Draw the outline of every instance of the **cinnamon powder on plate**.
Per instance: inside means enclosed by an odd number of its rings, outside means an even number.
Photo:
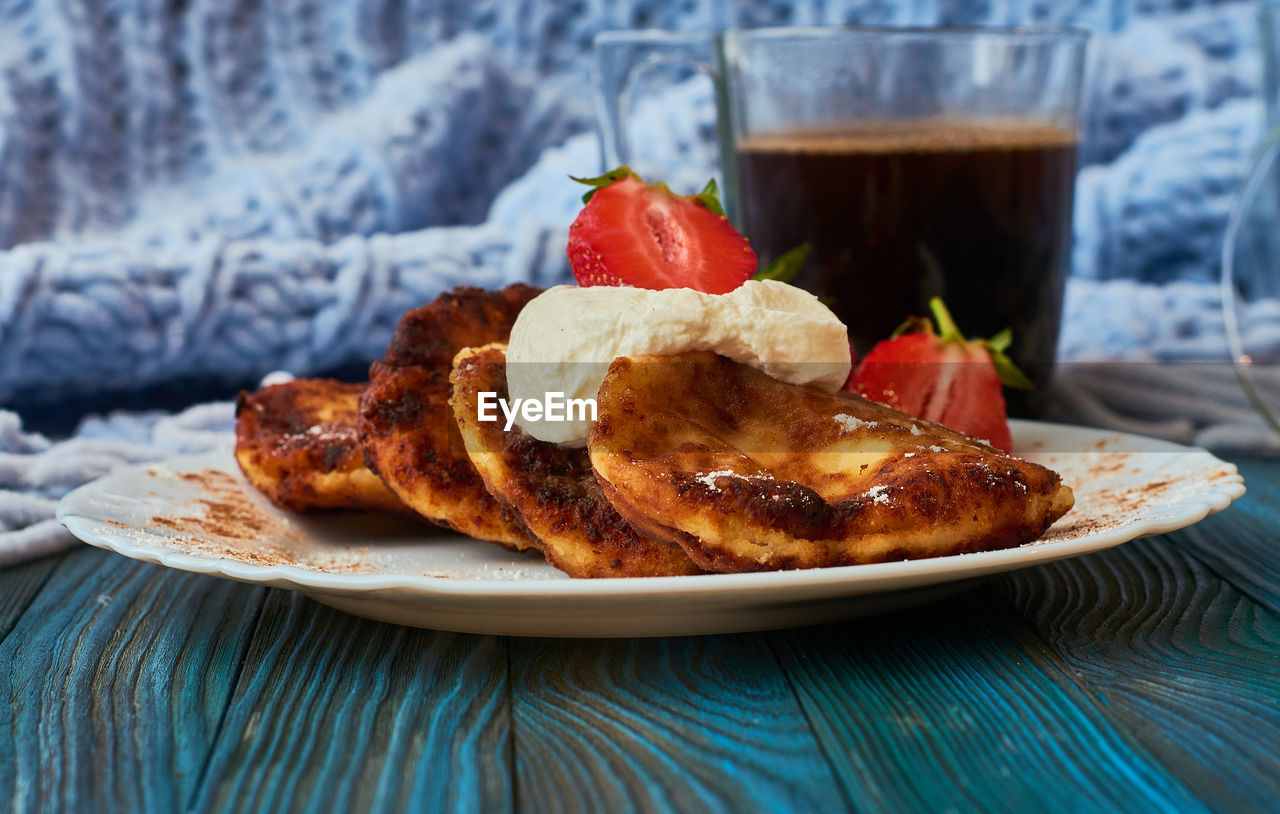
[[[174,547],[193,553],[258,565],[290,565],[332,573],[372,572],[373,568],[361,560],[361,552],[327,553],[318,556],[303,534],[286,520],[266,509],[246,493],[245,487],[229,474],[220,470],[206,469],[199,472],[172,473],[179,479],[199,487],[202,495],[190,501],[191,510],[188,514],[152,516],[149,521],[155,526],[180,535]],[[164,473],[149,471],[150,476],[163,477]]]

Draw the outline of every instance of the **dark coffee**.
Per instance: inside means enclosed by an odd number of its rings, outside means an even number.
[[[811,245],[809,261],[794,282],[826,298],[847,326],[859,354],[888,335],[910,314],[926,315],[928,298],[941,294],[961,328],[973,337],[989,336],[1008,326],[1014,330],[1010,354],[1042,391],[1050,373],[1057,342],[1063,286],[1067,269],[1076,157],[1076,135],[1070,130],[1018,121],[994,120],[970,122],[927,121],[752,137],[738,144],[739,197],[743,230],[764,262],[805,241]],[[1009,394],[1011,412],[1035,412],[1037,398]]]

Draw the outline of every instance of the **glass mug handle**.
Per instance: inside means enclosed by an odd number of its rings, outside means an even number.
[[[633,158],[626,130],[626,116],[629,111],[631,88],[635,80],[649,69],[661,66],[689,66],[710,77],[715,88],[721,143],[721,163],[727,173],[729,168],[724,149],[724,84],[719,65],[717,35],[707,32],[632,31],[611,31],[598,34],[593,41],[595,100],[600,129],[603,171],[631,162]]]

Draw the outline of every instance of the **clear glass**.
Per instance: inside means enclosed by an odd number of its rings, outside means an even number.
[[[1280,433],[1280,131],[1276,131],[1263,148],[1255,162],[1230,218],[1224,242],[1222,265],[1222,296],[1228,345],[1239,378],[1249,399],[1273,429]]]
[[[1260,8],[1261,43],[1264,57],[1263,68],[1263,88],[1268,122],[1272,129],[1280,125],[1280,0],[1264,0]]]
[[[714,83],[727,211],[766,263],[799,243],[810,244],[809,260],[796,282],[825,298],[847,325],[859,352],[888,335],[910,314],[925,314],[930,296],[943,295],[963,329],[987,337],[1009,326],[1015,331],[1011,354],[1044,392],[1055,355],[1069,251],[1082,82],[1088,34],[1074,29],[941,29],[785,28],[731,31],[721,35],[611,32],[596,37],[596,74],[604,160],[610,166],[630,161],[624,121],[635,78],[659,64],[680,63],[710,75]],[[1036,403],[1012,402],[1015,414],[1035,414]]]
[[[1263,3],[1260,8],[1261,40],[1264,51],[1264,87],[1267,128],[1271,134],[1258,151],[1230,217],[1223,246],[1222,267],[1222,296],[1228,345],[1236,371],[1247,396],[1270,426],[1280,434],[1280,0]]]

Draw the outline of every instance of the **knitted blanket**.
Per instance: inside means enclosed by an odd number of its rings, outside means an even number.
[[[1252,2],[918,2],[779,0],[557,4],[536,2],[267,2],[66,2],[0,4],[0,398],[0,490],[0,562],[68,544],[51,519],[53,503],[66,489],[119,465],[228,441],[231,415],[225,400],[172,415],[146,412],[85,419],[68,437],[52,438],[23,430],[22,420],[177,382],[196,382],[225,393],[280,368],[303,376],[379,356],[400,313],[459,283],[494,286],[521,279],[547,285],[566,279],[563,243],[581,193],[565,177],[599,169],[588,76],[590,37],[600,30],[641,27],[703,29],[770,24],[968,24],[1075,23],[1098,32],[1076,218],[1064,359],[1150,352],[1152,358],[1185,358],[1191,346],[1222,360],[1221,327],[1211,293],[1226,214],[1261,128],[1258,89],[1261,68]],[[715,172],[714,105],[708,82],[699,77],[635,105],[632,120],[647,170],[690,190]],[[1071,403],[1090,419],[1141,422],[1192,441],[1217,426],[1246,427],[1246,414],[1173,418],[1116,403],[1103,376],[1079,378],[1067,367]],[[1114,331],[1110,320],[1167,296],[1191,315],[1163,346],[1148,336]],[[1179,280],[1197,288],[1154,288],[1153,284]]]

